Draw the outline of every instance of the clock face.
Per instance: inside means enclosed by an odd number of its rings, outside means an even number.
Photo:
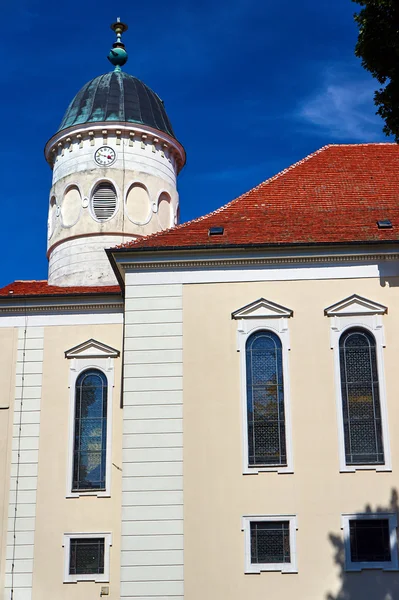
[[[115,161],[116,157],[116,153],[111,147],[107,146],[101,146],[95,153],[94,157],[96,162],[101,166],[109,166]]]

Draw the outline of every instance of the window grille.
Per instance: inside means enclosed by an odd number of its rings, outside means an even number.
[[[350,465],[369,464],[384,464],[384,456],[377,362],[375,338],[367,331],[362,329],[350,329],[340,337],[340,361],[344,435],[346,464]]]
[[[250,523],[251,549],[251,563],[256,564],[279,563],[291,563],[290,550],[289,521],[254,521]]]
[[[95,217],[100,221],[105,221],[111,218],[115,214],[117,202],[117,195],[114,187],[111,183],[103,182],[96,186],[92,198],[92,207]]]
[[[257,331],[249,337],[246,346],[247,400],[248,452],[249,466],[262,465],[287,465],[285,429],[284,398],[282,356],[282,345],[278,336],[270,331]]]
[[[72,491],[91,490],[105,490],[106,448],[107,422],[107,378],[100,370],[90,369],[82,373],[77,379],[75,391],[74,449],[73,462],[73,476]]]
[[[69,572],[70,575],[98,574],[104,574],[104,538],[72,538],[70,541],[70,549]]]
[[[389,519],[361,519],[349,521],[350,543],[351,562],[387,562],[391,561],[390,537],[389,528]]]

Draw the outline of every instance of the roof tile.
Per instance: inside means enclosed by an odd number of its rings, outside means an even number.
[[[91,287],[87,286],[81,287],[63,287],[48,285],[47,280],[15,281],[0,289],[0,297],[24,297],[47,296],[89,295],[102,294],[100,295],[115,294],[121,294],[121,290],[119,286],[101,286]]]
[[[392,143],[372,144],[330,145],[322,148],[214,212],[171,229],[132,241],[118,247],[122,249],[134,249],[222,247],[241,246],[341,243],[381,241],[395,241],[399,239],[399,145]],[[377,220],[389,219],[393,225],[393,229],[378,229]],[[223,235],[209,236],[209,227],[224,227]]]

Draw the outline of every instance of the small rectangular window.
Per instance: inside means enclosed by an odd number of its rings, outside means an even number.
[[[289,521],[277,521],[273,522],[261,521],[254,521],[250,523],[251,539],[251,563],[290,563],[290,550],[289,525]]]
[[[64,583],[83,581],[109,582],[109,574],[110,548],[112,542],[112,537],[110,533],[69,533],[64,535],[64,549],[65,553],[64,576]]]
[[[277,517],[276,516],[243,517],[243,529],[245,536],[245,573],[258,573],[266,571],[297,572],[296,563],[296,552],[295,548],[296,540],[296,517],[292,516]]]
[[[394,570],[398,569],[397,540],[396,530],[397,524],[397,517],[393,514],[374,514],[343,515],[343,525],[345,542],[346,570],[377,569],[375,568]]]
[[[209,236],[219,235],[223,235],[224,231],[224,227],[220,226],[213,226],[209,228],[208,232]]]
[[[81,538],[70,539],[70,551],[69,572],[71,575],[94,574],[104,574],[104,538],[93,538],[89,539]]]
[[[351,557],[352,562],[385,562],[391,560],[391,555],[389,539],[389,523],[388,519],[363,519],[361,520],[353,520],[349,521]]]

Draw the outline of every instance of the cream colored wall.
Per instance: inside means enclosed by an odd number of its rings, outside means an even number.
[[[111,498],[88,497],[66,498],[69,426],[69,375],[70,361],[64,357],[64,351],[92,338],[122,351],[122,325],[95,325],[90,326],[46,327],[44,337],[44,355],[37,498],[33,585],[33,600],[67,599],[80,600],[91,598],[99,598],[101,585],[110,585],[110,598],[119,598],[120,562],[121,484],[121,474],[120,470],[122,443],[122,411],[120,407],[121,358],[115,359],[115,386],[113,390],[112,474]],[[63,534],[71,532],[112,532],[112,543],[110,558],[110,583],[81,582],[68,584],[63,584],[64,564]]]
[[[8,511],[9,484],[12,429],[12,412],[9,408],[13,406],[14,400],[15,372],[17,344],[18,337],[17,334],[17,329],[10,328],[0,329],[0,346],[3,350],[0,353],[0,516],[0,590],[4,590],[4,584]]]
[[[399,347],[399,279],[393,279],[383,288],[377,278],[373,279],[186,285],[183,290],[184,473],[185,600],[217,600],[221,598],[262,600],[266,597],[281,600],[328,600],[367,598],[379,600],[399,598],[397,574],[372,571],[341,576],[342,536],[340,517],[341,513],[364,512],[367,506],[391,511],[392,494],[398,490],[399,448],[399,417],[397,383]],[[393,473],[360,472],[339,474],[338,443],[333,352],[330,348],[330,320],[322,313],[326,307],[355,293],[388,306],[388,314],[383,317],[386,341],[384,352]],[[293,309],[295,314],[289,321],[291,344],[289,356],[293,434],[294,474],[261,473],[257,475],[242,475],[242,450],[239,355],[236,342],[237,322],[231,319],[231,313],[261,297]],[[297,546],[299,574],[264,573],[244,575],[244,540],[241,528],[241,516],[257,514],[296,514],[298,518]],[[336,536],[338,546],[333,546],[329,536]],[[338,549],[339,561],[334,560]]]

